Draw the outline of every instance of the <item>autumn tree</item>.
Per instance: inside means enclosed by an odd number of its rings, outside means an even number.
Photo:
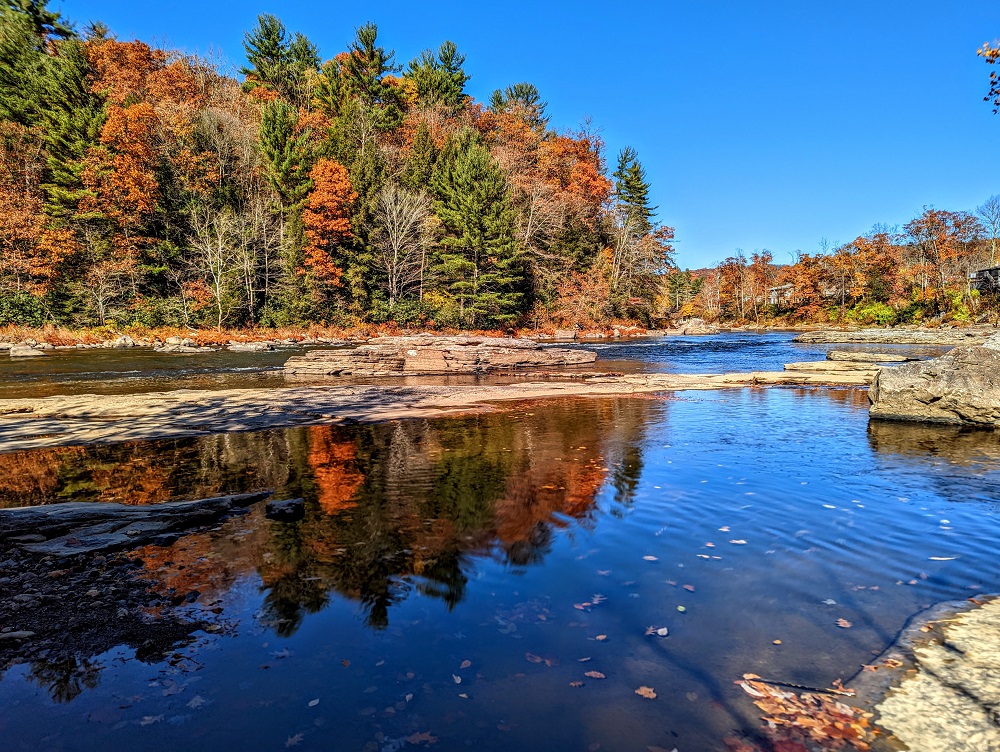
[[[418,299],[422,302],[428,250],[432,242],[430,220],[431,215],[429,198],[426,193],[410,191],[389,183],[382,189],[375,218],[376,222],[375,243],[378,259],[385,278],[384,286],[391,312],[399,301],[411,288],[417,287]]]
[[[310,173],[310,179],[313,187],[306,200],[302,215],[305,239],[303,267],[299,273],[304,275],[315,302],[320,305],[325,302],[331,289],[339,285],[342,269],[337,263],[338,250],[351,236],[350,208],[359,195],[353,190],[347,170],[334,160],[320,158]]]
[[[319,67],[318,49],[303,35],[297,32],[290,37],[283,23],[273,15],[263,14],[258,17],[257,27],[245,34],[243,43],[248,64],[239,71],[245,76],[244,89],[251,92],[258,87],[274,92],[297,107],[304,107],[309,104],[311,92],[308,82],[308,73]]]
[[[992,104],[994,114],[1000,113],[1000,76],[995,70],[991,70],[989,76],[990,88],[983,100]],[[996,44],[992,45],[985,43],[976,53],[983,58],[988,65],[996,65],[1000,59],[1000,45]]]

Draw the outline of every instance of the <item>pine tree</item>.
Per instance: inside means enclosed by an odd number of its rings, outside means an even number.
[[[245,34],[243,45],[249,66],[242,68],[240,72],[245,76],[244,89],[248,91],[258,86],[272,90],[298,106],[306,106],[310,97],[307,84],[307,72],[319,67],[318,49],[304,35],[297,33],[289,40],[287,29],[278,18],[270,14],[263,14],[258,17],[258,25],[254,30]]]
[[[650,184],[646,180],[645,171],[638,159],[636,150],[626,146],[619,154],[617,168],[613,175],[615,180],[615,191],[618,203],[626,210],[628,217],[634,226],[636,235],[642,236],[651,232],[653,228],[652,221],[657,207],[650,206],[649,193]]]
[[[549,119],[545,112],[547,102],[542,101],[538,89],[533,84],[526,82],[519,82],[507,87],[503,90],[495,90],[491,96],[490,103],[490,109],[497,113],[506,113],[515,115],[521,118],[536,130],[545,130]]]
[[[417,191],[428,188],[430,184],[436,158],[438,152],[429,128],[425,122],[420,122],[415,132],[408,157],[407,157],[400,175],[400,182],[405,186]]]
[[[452,41],[445,41],[439,48],[436,54],[430,50],[423,51],[420,56],[409,63],[407,75],[416,85],[419,100],[422,105],[434,105],[438,104],[453,108],[460,106],[465,100],[464,86],[471,77],[464,72],[465,56],[458,52],[457,46]]]
[[[266,104],[263,108],[259,133],[260,148],[266,167],[269,181],[279,196],[284,208],[299,208],[311,185],[308,176],[314,160],[307,133],[296,133],[298,114],[294,108],[281,99]]]
[[[442,272],[451,282],[448,290],[459,302],[459,316],[471,327],[503,326],[513,323],[524,310],[526,303],[523,261],[515,238],[515,215],[509,198],[505,174],[473,131],[466,129],[450,137],[435,166],[432,185],[436,198],[433,209],[450,233],[441,241],[445,250],[439,256]]]

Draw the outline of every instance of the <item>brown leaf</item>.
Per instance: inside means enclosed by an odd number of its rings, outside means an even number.
[[[431,733],[424,731],[426,732],[419,732],[412,734],[404,739],[410,744],[416,745],[425,742],[429,744],[437,743],[438,739],[430,734]]]
[[[584,675],[590,678],[597,679],[605,679],[606,675],[598,671],[587,671]]]
[[[594,638],[598,641],[606,641],[609,637],[605,634],[599,634]]]
[[[538,664],[543,662],[543,659],[539,656],[529,652],[525,652],[525,659],[532,663]]]
[[[469,668],[472,664],[473,663],[469,660],[465,660],[460,664],[460,669],[464,669]]]
[[[839,618],[836,623],[838,627],[845,628],[845,629],[850,628],[854,625],[845,619]]]
[[[653,688],[645,686],[641,686],[634,691],[636,694],[647,699],[654,699],[658,696],[653,689]]]
[[[569,686],[576,688],[584,686],[584,682],[580,681],[574,681],[569,683]]]

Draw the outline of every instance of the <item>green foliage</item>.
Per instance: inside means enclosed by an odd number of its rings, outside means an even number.
[[[880,302],[861,303],[851,309],[847,317],[863,325],[872,325],[887,326],[896,323],[897,317],[897,312],[887,304]]]
[[[466,129],[449,138],[435,166],[432,183],[435,195],[434,210],[449,232],[441,242],[444,249],[439,255],[441,272],[450,282],[448,288],[452,296],[459,301],[460,316],[471,326],[484,327],[512,324],[527,307],[523,263],[514,232],[514,214],[507,191],[506,176],[474,132]]]
[[[430,184],[438,151],[435,145],[429,128],[425,122],[421,122],[416,129],[410,151],[403,166],[399,179],[402,184],[412,190],[421,190]]]
[[[454,108],[462,104],[465,99],[464,86],[471,77],[464,72],[465,56],[458,52],[457,46],[452,41],[445,41],[439,48],[436,54],[429,49],[422,52],[420,56],[409,63],[407,75],[416,85],[419,102],[423,105],[443,105],[450,108]]]
[[[300,207],[311,187],[309,175],[315,160],[315,155],[310,146],[307,132],[296,133],[298,114],[292,106],[280,99],[268,103],[263,107],[259,136],[260,150],[266,166],[268,179],[286,207]]]
[[[254,30],[245,34],[243,43],[248,63],[240,72],[245,76],[244,89],[249,90],[259,85],[276,92],[288,100],[300,106],[307,104],[311,94],[307,89],[307,72],[319,67],[318,49],[303,35],[297,32],[289,39],[285,26],[278,18],[269,14],[263,14],[258,17],[258,25]]]
[[[652,219],[657,208],[650,205],[649,192],[650,185],[646,178],[645,171],[638,159],[636,151],[630,147],[626,147],[619,153],[617,168],[613,175],[615,180],[615,191],[618,202],[626,209],[628,217],[634,223],[636,235],[644,235],[652,231]]]
[[[17,325],[37,327],[43,326],[47,318],[46,306],[43,300],[24,291],[14,291],[0,294],[0,326],[9,325]]]
[[[518,82],[502,90],[498,89],[491,94],[490,105],[491,110],[497,113],[509,113],[520,117],[536,129],[545,130],[549,119],[545,114],[547,102],[542,101],[538,89],[533,84],[526,82]]]

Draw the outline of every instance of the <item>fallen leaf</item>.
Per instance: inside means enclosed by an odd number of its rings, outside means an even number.
[[[641,686],[634,691],[636,694],[647,699],[654,699],[658,696],[653,689],[653,688],[645,686]]]
[[[728,526],[722,526],[724,527],[720,527],[718,530],[722,532],[730,532],[730,527]]]
[[[587,671],[584,675],[590,678],[597,679],[605,679],[606,675],[598,671]]]
[[[453,679],[455,684],[460,684],[462,680],[463,679],[459,676],[454,674],[452,676]]]
[[[929,560],[934,561],[949,561],[954,560],[958,558],[957,556],[943,557],[931,556],[933,557],[929,557]]]
[[[580,681],[574,681],[569,683],[569,686],[576,688],[584,686],[584,682]]]
[[[460,664],[460,668],[463,669],[469,668],[472,664],[473,663],[469,660],[465,660]]]
[[[350,660],[344,659],[341,662],[343,667],[349,667],[351,664]]]
[[[308,702],[308,707],[313,707],[317,706],[320,702],[321,701],[317,698],[312,700]]]
[[[729,541],[729,543],[733,544],[742,545],[746,545],[747,541],[743,539],[734,539]]]
[[[529,652],[525,653],[525,659],[532,663],[538,664],[543,662],[543,659],[541,657]]]
[[[839,617],[836,623],[839,627],[847,629],[852,627],[854,625],[849,621]]]
[[[658,561],[658,558],[654,556],[650,555],[647,555],[643,556],[643,559],[647,561]]]
[[[458,696],[461,698],[465,699],[469,699],[469,698],[468,694],[464,693],[460,693]]]
[[[689,584],[684,584],[683,589],[688,591],[691,592],[695,592],[695,588],[694,586]]]
[[[777,639],[772,641],[772,644],[777,645],[781,645],[782,643],[783,642],[779,639]]]
[[[605,634],[599,634],[594,638],[598,641],[606,641],[609,637]]]
[[[591,659],[591,657],[585,657],[578,659],[578,662],[589,662]]]
[[[299,745],[303,741],[304,737],[303,733],[298,733],[294,735],[287,738],[284,746],[288,748]]]
[[[437,743],[438,739],[430,734],[431,733],[425,731],[412,734],[404,739],[410,744],[416,745],[425,742],[429,744]]]

